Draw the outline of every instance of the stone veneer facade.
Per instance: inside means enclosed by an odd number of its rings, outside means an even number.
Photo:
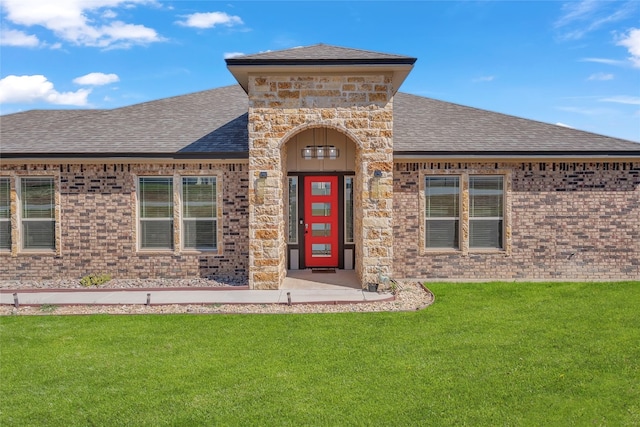
[[[13,280],[36,280],[80,277],[94,273],[107,273],[118,278],[189,278],[214,276],[246,279],[248,272],[248,165],[244,163],[199,163],[129,164],[3,164],[0,176],[11,178],[12,241],[17,242],[18,232],[16,178],[44,176],[53,177],[56,188],[56,251],[51,253],[19,251],[17,243],[13,243],[11,252],[0,252],[0,279]],[[136,182],[138,176],[199,176],[216,176],[218,184],[218,225],[219,247],[217,252],[180,251],[180,233],[174,233],[174,251],[137,251],[136,232],[137,227]],[[174,221],[180,220],[175,208]],[[174,187],[174,202],[179,199]]]
[[[288,75],[249,75],[249,172],[250,178],[249,197],[250,207],[249,286],[254,289],[278,289],[286,274],[285,190],[286,186],[286,143],[293,136],[307,129],[318,127],[335,129],[347,135],[356,144],[355,220],[356,272],[362,284],[376,279],[379,271],[390,275],[393,261],[392,216],[393,118],[392,103],[393,87],[391,73],[379,73],[350,75],[318,74]],[[382,171],[382,177],[375,178],[376,194],[374,198],[370,192],[374,170]],[[267,178],[260,178],[260,172],[267,172]]]
[[[505,279],[588,280],[640,280],[640,162],[556,162],[526,163],[513,161],[496,163],[454,162],[397,162],[394,167],[394,276],[401,277],[471,280]],[[505,251],[473,251],[463,246],[459,251],[431,252],[424,249],[424,199],[421,184],[427,174],[505,174]],[[463,237],[466,219],[463,214],[462,223]]]

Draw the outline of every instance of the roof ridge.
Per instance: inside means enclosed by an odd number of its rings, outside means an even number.
[[[305,58],[303,53],[297,58],[293,55],[287,55],[287,53],[302,51],[311,52],[317,56],[312,60],[347,60],[352,59],[354,53],[360,53],[361,59],[367,59],[371,60],[375,58],[379,60],[404,60],[411,59],[415,60],[415,58],[394,53],[388,53],[371,50],[341,46],[323,43],[316,43],[316,44],[304,46],[296,46],[289,48],[274,50],[268,50],[260,52],[227,58],[226,63],[232,63],[253,60],[281,60],[286,57],[289,60],[310,60],[309,56]],[[344,58],[339,58],[335,52],[344,52]]]

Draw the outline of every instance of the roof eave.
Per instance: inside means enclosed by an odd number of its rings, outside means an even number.
[[[441,160],[464,159],[482,160],[495,159],[501,160],[512,159],[567,160],[573,159],[588,160],[630,160],[635,161],[640,158],[640,150],[613,151],[607,150],[600,151],[581,151],[577,152],[565,151],[494,151],[490,152],[484,151],[394,151],[394,160]]]
[[[365,65],[412,65],[416,62],[417,58],[406,57],[394,58],[361,59],[355,58],[333,59],[253,59],[242,57],[237,57],[233,58],[227,58],[225,61],[228,66],[240,66],[244,65],[255,66],[267,66],[271,65],[284,66],[294,66],[298,65],[315,66]]]
[[[0,154],[0,159],[13,161],[40,160],[46,159],[55,160],[92,161],[98,160],[102,161],[106,159],[132,162],[130,161],[167,160],[239,160],[249,158],[248,152],[243,151],[241,152],[207,152],[163,153],[141,153],[137,152],[121,153],[16,153],[4,153]]]
[[[311,73],[316,74],[349,73],[353,74],[360,73],[371,73],[380,72],[392,74],[393,86],[393,94],[395,94],[413,68],[416,58],[379,60],[294,60],[268,60],[244,60],[239,59],[234,62],[234,58],[226,59],[227,67],[247,94],[248,88],[249,75],[257,75],[289,73],[307,74]]]

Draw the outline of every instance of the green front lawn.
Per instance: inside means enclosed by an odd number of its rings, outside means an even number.
[[[0,426],[241,425],[509,425],[556,426],[585,425],[640,425],[640,282],[628,283],[539,283],[429,284],[437,299],[434,305],[420,312],[287,315],[181,315],[0,317]]]

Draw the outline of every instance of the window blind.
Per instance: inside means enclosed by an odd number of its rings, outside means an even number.
[[[470,215],[469,216],[469,244],[470,248],[502,248],[503,234],[503,176],[470,176],[469,181]]]
[[[459,221],[460,197],[459,184],[460,178],[456,176],[431,176],[425,178],[426,225],[425,223],[426,241],[426,246],[430,248],[458,248],[459,244]]]

